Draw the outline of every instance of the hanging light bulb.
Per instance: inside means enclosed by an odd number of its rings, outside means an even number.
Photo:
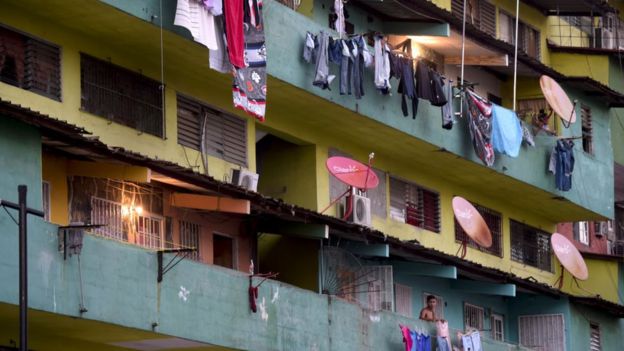
[[[141,215],[143,211],[143,208],[140,206],[138,206],[134,208],[134,211],[138,214],[136,215]]]

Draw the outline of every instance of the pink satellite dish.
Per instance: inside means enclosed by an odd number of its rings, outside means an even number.
[[[344,183],[348,185],[362,190],[366,190],[375,188],[379,185],[379,180],[375,172],[370,167],[359,162],[345,157],[336,156],[327,159],[326,164],[327,168],[332,175]]]
[[[558,83],[550,77],[545,75],[542,75],[539,80],[541,89],[547,102],[554,112],[564,121],[564,125],[568,126],[576,121],[575,104],[570,100],[568,96]]]
[[[551,237],[551,245],[556,257],[557,257],[561,264],[571,275],[580,280],[587,280],[589,275],[587,266],[582,256],[575,246],[564,236],[558,233],[554,233]]]
[[[492,243],[492,236],[490,230],[482,216],[474,206],[470,202],[459,196],[455,196],[452,200],[452,206],[455,217],[462,228],[467,235],[480,246],[487,248],[491,247]]]

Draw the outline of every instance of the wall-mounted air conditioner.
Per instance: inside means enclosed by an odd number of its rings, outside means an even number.
[[[594,28],[594,47],[601,49],[615,49],[616,47],[615,37],[614,32],[605,28],[598,28]]]
[[[257,187],[259,178],[259,175],[250,171],[243,169],[232,169],[231,182],[233,184],[254,192],[257,191]]]
[[[352,194],[345,198],[345,202],[348,201],[352,201],[352,210],[350,215],[345,219],[347,220],[360,225],[369,226],[371,225],[371,203],[370,199],[364,196],[357,194]],[[343,218],[345,212],[348,208],[347,203],[342,206]]]

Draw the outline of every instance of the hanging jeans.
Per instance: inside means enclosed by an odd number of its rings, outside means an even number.
[[[447,82],[443,87],[447,100],[447,103],[441,107],[442,121],[442,128],[450,130],[453,126],[454,117],[453,104],[453,88],[451,83]]]
[[[445,337],[438,336],[436,339],[437,343],[438,351],[451,351],[449,339]]]
[[[335,77],[333,75],[329,75],[328,54],[329,44],[329,36],[326,32],[321,31],[317,37],[317,41],[315,49],[314,54],[316,60],[315,67],[315,78],[312,84],[323,89],[329,89],[329,86]]]
[[[416,95],[416,86],[414,80],[414,73],[412,61],[410,58],[399,58],[400,62],[401,78],[399,82],[398,92],[402,94],[401,99],[401,106],[404,117],[408,117],[408,108],[406,98],[411,99],[412,105],[412,116],[414,120],[417,114],[418,106],[418,99]]]
[[[556,185],[557,189],[564,191],[569,191],[572,186],[572,174],[575,161],[573,152],[574,142],[571,140],[558,140],[555,150],[556,152],[556,173],[555,171]]]

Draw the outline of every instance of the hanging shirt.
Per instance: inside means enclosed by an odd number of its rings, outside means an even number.
[[[344,5],[343,0],[334,0],[334,9],[336,13],[337,17],[335,23],[335,29],[338,33],[341,38],[342,38],[345,33],[345,24],[344,9]]]
[[[409,58],[399,58],[400,71],[401,77],[399,83],[398,92],[402,94],[401,99],[401,106],[404,117],[408,117],[408,108],[406,98],[411,99],[412,109],[412,116],[414,120],[416,117],[418,106],[418,100],[416,94],[416,87],[414,81],[414,73],[412,60]]]
[[[416,65],[416,73],[415,77],[416,79],[416,96],[419,98],[430,101],[433,99],[433,92],[431,88],[431,80],[429,70],[429,68],[426,63],[422,61],[418,61]]]
[[[448,130],[452,129],[454,121],[453,100],[453,88],[451,82],[447,82],[443,87],[444,93],[447,99],[447,103],[441,107],[442,123],[442,128]]]
[[[217,39],[217,35],[215,29],[215,25],[213,16],[203,4],[192,0],[178,0],[176,10],[174,21],[174,25],[182,26],[188,29],[196,42],[198,42],[212,50],[218,50]]]
[[[573,151],[574,143],[572,140],[558,140],[556,145],[551,154],[549,165],[549,170],[555,174],[556,189],[563,191],[569,191],[572,187],[572,174],[574,167],[575,160]]]
[[[468,89],[465,93],[466,97],[464,100],[466,114],[473,147],[477,155],[485,165],[492,166],[495,160],[495,156],[491,141],[492,128],[491,123],[491,105],[473,92]]]
[[[374,82],[376,87],[382,94],[386,95],[390,93],[391,86],[389,81],[390,77],[390,66],[389,49],[382,36],[377,35],[374,39]]]
[[[403,338],[403,342],[405,345],[405,351],[412,351],[413,341],[409,328],[405,326],[401,325],[399,325]]]
[[[430,68],[429,69],[429,81],[431,85],[431,89],[432,95],[430,101],[431,105],[436,106],[443,106],[447,104],[447,99],[443,88],[443,84],[441,76],[438,72]]]
[[[214,17],[217,36],[217,49],[215,50],[210,49],[209,62],[210,68],[215,70],[221,73],[229,73],[231,70],[231,65],[229,61],[227,50],[225,43],[225,34],[223,31],[224,25],[223,20],[223,16],[216,16]]]
[[[472,351],[474,350],[472,342],[472,339],[470,334],[466,334],[468,335],[462,335],[462,345],[463,351]]]
[[[249,20],[245,24],[244,38],[245,42],[245,67],[235,69],[233,88],[233,98],[234,106],[243,110],[261,121],[265,120],[267,82],[266,61],[266,51],[264,31],[264,22],[262,18],[262,4],[261,0],[253,0],[252,6],[245,6],[245,18]],[[255,18],[256,25],[251,25],[251,18]]]
[[[245,46],[243,22],[244,12],[243,1],[239,0],[223,0],[224,9],[225,27],[227,47],[230,62],[234,66],[240,68],[245,66],[244,56]]]
[[[495,151],[506,154],[511,157],[517,157],[519,153],[523,138],[523,131],[519,120],[515,112],[497,105],[493,103],[492,116],[492,144]]]

